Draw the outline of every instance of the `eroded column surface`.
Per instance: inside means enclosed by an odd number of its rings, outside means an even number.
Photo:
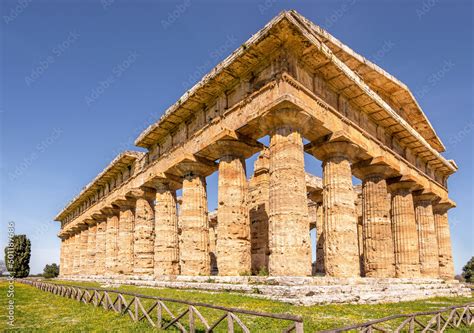
[[[414,183],[410,182],[396,182],[389,186],[391,193],[391,210],[392,226],[394,242],[395,268],[396,277],[403,278],[415,278],[420,276],[420,258],[417,228],[413,201],[412,190]]]
[[[437,198],[431,194],[422,194],[414,196],[415,212],[418,234],[418,238],[420,257],[420,271],[422,276],[429,277],[439,277],[438,247],[434,223],[434,219],[432,205],[433,200]]]
[[[181,275],[210,275],[209,239],[207,198],[205,177],[190,172],[184,175],[182,193],[182,201],[180,219],[181,234],[180,257]]]
[[[219,163],[218,187],[217,230],[217,262],[220,275],[234,276],[246,274],[250,274],[251,264],[250,228],[247,204],[247,183],[244,157],[230,155],[222,156]]]
[[[323,162],[323,200],[324,222],[325,246],[324,250],[325,256],[325,271],[328,276],[339,277],[351,277],[360,276],[360,270],[357,231],[357,218],[355,210],[355,197],[352,182],[351,165],[350,156],[357,147],[345,142],[335,142],[333,143],[327,143],[320,148],[321,150]]]
[[[452,250],[450,232],[449,224],[448,219],[448,209],[454,206],[447,204],[440,204],[433,207],[434,213],[434,220],[436,236],[437,236],[438,248],[439,276],[444,279],[454,279],[454,268],[452,254]]]
[[[136,203],[135,214],[134,243],[134,262],[133,273],[139,275],[153,275],[154,273],[154,215],[154,209],[152,203],[152,199],[147,197],[137,197]]]
[[[390,213],[390,204],[385,176],[385,170],[383,166],[374,165],[358,169],[362,174],[362,217],[364,265],[363,271],[366,277],[395,277],[395,272],[394,249]]]
[[[249,211],[249,218],[251,225],[251,266],[252,274],[263,274],[268,273],[268,264],[269,250],[268,246],[269,238],[268,214],[269,208],[269,153],[268,149],[264,149],[260,154],[254,164],[254,174],[249,183],[249,201],[248,205]]]
[[[324,274],[324,247],[323,216],[322,195],[322,191],[314,191],[316,192],[309,193],[308,196],[315,204],[314,211],[315,216],[316,240],[316,252],[315,273]]]
[[[132,206],[124,206],[120,208],[119,217],[119,224],[118,247],[118,266],[117,270],[119,274],[124,274],[128,275],[133,273],[134,251],[134,212]]]
[[[74,248],[73,255],[73,269],[72,274],[75,275],[79,275],[80,273],[81,268],[80,263],[81,256],[79,255],[81,254],[80,247],[80,231],[74,234],[73,250]]]
[[[61,238],[60,251],[60,259],[59,270],[60,268],[59,275],[64,277],[66,268],[65,267],[65,254],[66,248],[65,250],[66,244],[66,240],[65,238]]]
[[[96,236],[97,226],[98,225],[94,224],[89,226],[88,239],[87,249],[87,253],[88,267],[87,271],[89,275],[94,275],[96,274],[95,269],[95,265],[96,243]]]
[[[118,212],[115,213],[110,210],[107,216],[106,241],[105,264],[106,270],[106,274],[111,275],[118,273],[118,241],[119,221]]]
[[[97,221],[96,236],[96,246],[95,265],[96,275],[104,275],[106,271],[105,263],[106,247],[106,235],[107,223],[104,219],[100,221]]]
[[[176,192],[170,189],[168,184],[163,183],[157,186],[155,209],[155,234],[154,257],[154,273],[156,277],[164,275],[175,275],[179,274],[179,254],[178,231],[177,205],[176,198]]]
[[[78,250],[79,250],[80,254],[80,273],[81,275],[85,275],[89,272],[87,272],[88,268],[87,251],[88,239],[88,229],[87,225],[82,225],[82,230],[80,236],[80,246]]]
[[[311,262],[309,225],[304,164],[303,144],[301,134],[290,126],[283,126],[276,129],[271,133],[270,144],[270,163],[269,218],[269,247],[270,251],[269,264],[269,274],[276,276],[304,276],[311,275]]]

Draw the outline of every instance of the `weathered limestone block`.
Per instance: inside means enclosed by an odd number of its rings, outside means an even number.
[[[325,246],[324,250],[325,256],[325,271],[328,276],[339,277],[351,277],[360,276],[360,270],[357,231],[357,218],[355,210],[355,197],[352,183],[351,164],[351,159],[357,150],[357,146],[346,142],[331,142],[326,143],[319,147],[318,155],[323,161],[323,200],[324,222]]]
[[[442,204],[438,204],[433,207],[434,213],[434,218],[435,230],[437,238],[438,246],[439,275],[442,279],[454,279],[454,267],[453,263],[451,242],[450,231],[448,220],[448,209],[449,209],[455,206],[450,203]]]
[[[217,226],[217,262],[219,271],[219,275],[235,275],[250,274],[251,268],[251,259],[250,228],[247,204],[247,183],[245,165],[245,161],[243,157],[231,155],[221,156],[219,166],[218,189],[218,202],[217,217],[219,222]]]
[[[134,216],[135,214],[131,206],[121,206],[119,216],[118,257],[118,268],[117,270],[119,274],[133,274],[134,250]]]
[[[134,262],[133,273],[137,275],[154,275],[154,230],[155,226],[154,215],[154,210],[152,202],[153,199],[145,196],[137,197],[136,203],[135,214],[134,239]]]
[[[154,274],[156,278],[163,275],[175,275],[179,274],[179,255],[178,232],[177,204],[176,199],[176,192],[170,189],[168,184],[164,183],[156,187],[155,220],[155,234],[154,257]]]
[[[100,221],[97,221],[96,236],[96,247],[95,265],[96,275],[104,275],[106,271],[105,263],[106,247],[106,235],[107,223],[104,219]]]
[[[390,203],[388,195],[386,180],[386,168],[381,165],[374,165],[361,168],[358,170],[361,174],[363,179],[362,186],[362,222],[363,232],[364,274],[368,277],[395,277],[395,271],[394,249],[390,213]]]
[[[251,225],[251,269],[253,274],[257,274],[260,272],[268,272],[268,268],[269,250],[268,246],[269,238],[269,220],[268,216],[269,208],[269,152],[266,148],[260,154],[254,164],[254,176],[250,179],[248,188],[249,192],[248,198],[249,218]]]
[[[181,230],[180,259],[181,275],[210,275],[209,239],[207,198],[205,177],[189,172],[184,176],[182,192],[182,201],[180,219],[179,221]]]
[[[88,265],[87,274],[90,275],[94,275],[96,274],[95,269],[95,265],[96,243],[96,236],[97,226],[98,225],[94,224],[89,226],[88,238],[87,251],[87,255]]]
[[[269,262],[269,271],[271,275],[282,276],[302,276],[311,275],[311,261],[309,225],[304,164],[303,144],[301,134],[291,126],[281,126],[272,131],[270,141],[270,165],[269,240],[270,255]]]
[[[106,240],[105,265],[106,269],[106,274],[111,275],[118,273],[118,243],[119,221],[118,212],[113,213],[111,210],[110,213],[107,217]]]
[[[397,278],[415,278],[420,276],[420,258],[417,229],[412,192],[414,182],[396,182],[388,186],[392,194],[391,203],[391,213],[394,242],[395,266],[395,273]]]
[[[436,196],[429,194],[414,195],[415,210],[415,214],[417,225],[420,256],[420,271],[422,276],[427,277],[439,277],[438,247],[434,223],[434,218],[433,214],[432,203],[436,198]]]

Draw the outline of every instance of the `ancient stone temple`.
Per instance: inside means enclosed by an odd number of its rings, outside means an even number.
[[[61,223],[61,277],[132,277],[156,280],[177,276],[226,276],[259,275],[304,277],[314,275],[338,278],[439,278],[450,280],[454,276],[448,212],[455,205],[448,195],[447,180],[457,169],[456,163],[441,156],[445,148],[410,91],[404,84],[342,43],[327,32],[292,10],[277,16],[215,68],[165,112],[159,121],[149,126],[134,142],[146,152],[126,151],[120,154],[54,218]],[[218,172],[218,199],[216,213],[209,213],[206,177]],[[304,164],[305,153],[321,161],[323,178],[314,177]],[[252,174],[247,174],[247,159],[257,155]],[[310,229],[316,229],[316,243],[311,244]],[[360,179],[361,185],[354,186],[353,177]],[[317,256],[312,261],[312,246]]]

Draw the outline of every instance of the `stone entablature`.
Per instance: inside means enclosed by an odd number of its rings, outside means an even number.
[[[456,164],[441,157],[442,144],[405,86],[333,39],[294,11],[282,13],[219,65],[166,112],[164,116],[139,136],[135,145],[148,149],[148,153],[126,152],[120,155],[55,218],[63,223],[60,233],[65,248],[81,248],[80,253],[68,258],[68,250],[61,252],[66,275],[79,275],[86,262],[95,264],[92,274],[185,275],[211,275],[216,261],[221,275],[255,274],[263,264],[271,275],[311,275],[309,225],[315,225],[318,233],[316,271],[334,277],[368,276],[381,277],[431,276],[452,277],[452,260],[446,212],[452,205],[447,192],[447,177],[457,170]],[[219,170],[217,225],[210,225],[208,217],[206,177]],[[307,176],[304,169],[304,151],[322,161],[323,177],[320,181]],[[245,160],[261,150],[252,179],[247,183]],[[351,184],[353,174],[363,181],[360,191]],[[258,140],[267,135],[271,138],[269,147],[264,147]],[[96,245],[93,259],[88,248],[94,235]],[[181,201],[176,198],[176,189],[183,189]],[[262,224],[253,229],[251,220]],[[404,99],[408,107],[399,109]],[[407,239],[417,244],[405,245]],[[215,249],[210,245],[215,236]]]

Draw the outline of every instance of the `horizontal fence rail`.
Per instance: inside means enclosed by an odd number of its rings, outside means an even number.
[[[158,297],[108,289],[51,283],[26,279],[16,279],[15,281],[33,286],[41,290],[89,304],[119,313],[123,315],[127,314],[134,322],[145,321],[153,327],[165,330],[171,328],[177,329],[182,333],[196,332],[198,321],[205,327],[205,332],[213,332],[219,325],[219,329],[226,325],[227,332],[234,332],[235,328],[243,332],[251,332],[239,315],[268,318],[281,321],[284,326],[281,332],[290,332],[303,333],[303,319],[299,316],[288,314],[276,314],[219,306],[210,304]],[[212,322],[208,321],[196,307],[218,310],[223,313],[218,319]],[[176,314],[170,310],[170,303],[184,305],[185,309]]]
[[[363,323],[330,330],[321,331],[320,333],[333,333],[354,331],[361,332],[392,332],[396,333],[407,332],[411,333],[416,332],[444,332],[448,329],[467,328],[472,327],[474,323],[474,318],[473,314],[474,306],[474,302],[462,305],[447,307],[439,310],[413,313],[409,314],[404,314],[394,315]],[[380,326],[381,324],[399,320],[397,321],[401,321],[395,329],[391,330]]]

